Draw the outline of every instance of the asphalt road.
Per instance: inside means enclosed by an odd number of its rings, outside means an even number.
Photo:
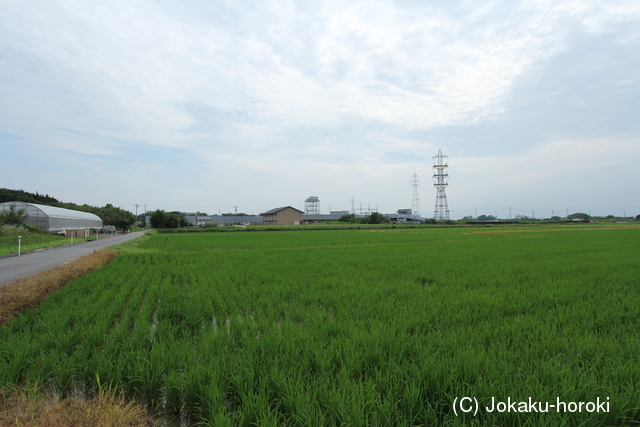
[[[141,231],[125,235],[113,237],[105,237],[95,241],[83,242],[77,243],[72,246],[55,247],[39,250],[18,256],[4,258],[0,259],[0,286],[4,286],[19,278],[23,278],[54,267],[61,265],[90,254],[99,249],[118,244],[143,235],[146,231]]]

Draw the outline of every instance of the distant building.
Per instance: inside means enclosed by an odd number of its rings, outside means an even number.
[[[199,226],[207,224],[226,225],[231,225],[237,223],[253,225],[260,225],[263,219],[259,216],[247,216],[243,215],[233,216],[223,216],[217,215],[213,216],[195,215],[185,215],[186,220],[190,223],[196,226]]]
[[[397,213],[393,214],[385,214],[385,217],[392,223],[419,223],[425,220],[426,218],[412,213],[412,209],[398,209]]]
[[[262,224],[267,225],[297,225],[302,224],[303,219],[302,215],[304,211],[289,206],[283,207],[275,208],[260,214],[262,218]]]

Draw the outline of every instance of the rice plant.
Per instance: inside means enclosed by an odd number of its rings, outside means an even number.
[[[0,388],[28,382],[48,385],[64,396],[82,385],[91,391],[97,378],[168,414],[177,414],[183,422],[216,425],[360,426],[468,424],[525,425],[625,425],[640,422],[640,343],[639,228],[552,228],[501,229],[497,232],[469,229],[421,229],[162,234],[147,240],[137,252],[125,254],[52,295],[41,305],[0,328]],[[455,415],[454,399],[466,396],[476,397],[484,409],[496,400],[588,402],[609,398],[608,412],[528,413],[479,411],[478,415]]]

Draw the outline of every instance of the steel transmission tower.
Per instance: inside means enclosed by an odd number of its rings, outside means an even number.
[[[435,160],[433,167],[434,173],[433,177],[435,181],[434,186],[437,190],[434,218],[436,220],[449,220],[449,212],[445,190],[448,185],[447,181],[448,175],[445,171],[449,168],[445,160],[447,157],[442,154],[440,149],[438,155],[433,157]]]
[[[412,177],[413,192],[412,203],[412,213],[419,216],[420,214],[420,207],[418,191],[419,181],[417,174],[416,175],[415,171]]]

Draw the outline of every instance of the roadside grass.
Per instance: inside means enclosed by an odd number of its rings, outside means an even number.
[[[21,241],[21,252],[37,249],[68,244],[71,242],[71,238],[52,234],[44,232],[39,232],[25,229],[21,227],[12,227],[2,226],[0,233],[0,256],[4,255],[13,254],[18,252],[18,236],[22,236]],[[84,238],[74,238],[74,242],[84,241]]]
[[[100,250],[64,265],[24,278],[18,279],[7,285],[0,287],[0,325],[10,320],[22,311],[38,305],[51,293],[57,291],[71,281],[113,260],[117,256],[115,252],[107,250]]]
[[[154,236],[158,234],[158,229],[150,229],[143,235],[134,239],[126,241],[122,243],[116,245],[108,246],[107,249],[115,252],[119,254],[132,254],[146,252],[150,251],[140,246]]]
[[[37,385],[28,385],[21,388],[13,388],[0,392],[0,425],[20,427],[28,426],[67,427],[71,426],[94,427],[153,427],[162,425],[159,420],[151,417],[144,407],[128,400],[122,395],[116,394],[115,390],[100,387],[98,392],[90,397],[80,390],[73,392],[69,397],[62,399],[57,394],[45,391]]]

